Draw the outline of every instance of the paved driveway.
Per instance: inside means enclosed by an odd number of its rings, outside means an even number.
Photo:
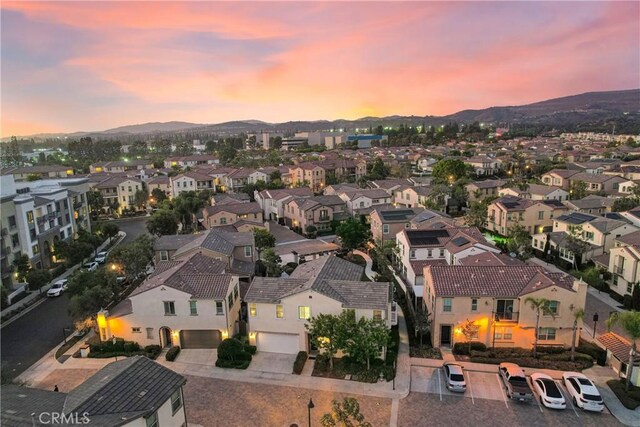
[[[293,365],[297,355],[263,352],[257,352],[253,357],[250,365],[247,370],[263,372],[291,374],[293,369]]]
[[[342,400],[346,395],[334,392],[318,391],[289,387],[239,382],[199,377],[187,376],[187,383],[184,388],[188,425],[200,425],[206,427],[245,427],[249,426],[272,427],[288,427],[294,423],[301,427],[308,424],[308,402],[311,397],[315,406],[311,414],[311,425],[315,427],[320,426],[320,417],[330,411],[332,399]],[[364,396],[355,396],[360,404],[361,412],[373,426],[389,426],[391,411],[391,400]]]

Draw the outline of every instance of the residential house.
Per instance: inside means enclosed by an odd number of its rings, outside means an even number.
[[[46,390],[10,384],[3,385],[1,400],[0,424],[4,426],[79,425],[86,424],[96,427],[187,426],[187,420],[184,402],[183,387],[187,380],[181,375],[144,356],[134,356],[112,362],[105,366],[69,392]]]
[[[188,171],[170,178],[172,198],[175,198],[184,192],[208,190],[215,191],[215,188],[213,184],[213,177],[203,173],[195,171]]]
[[[139,160],[130,159],[128,160],[114,161],[100,162],[90,165],[90,173],[94,174],[97,173],[122,173],[145,169],[153,169],[154,167],[153,161],[143,159]]]
[[[200,165],[214,165],[219,163],[219,159],[213,155],[201,154],[197,154],[193,155],[185,156],[170,157],[164,160],[164,168],[181,167],[179,168],[194,167]]]
[[[579,173],[578,174],[572,175],[570,179],[571,185],[580,182],[586,183],[587,186],[586,191],[590,193],[601,193],[609,195],[619,193],[619,184],[628,181],[620,176],[599,174]]]
[[[271,190],[264,190],[260,192],[255,191],[255,200],[263,210],[264,219],[272,221],[284,221],[284,209],[285,203],[289,201],[293,198],[304,198],[313,197],[313,192],[308,188],[302,187],[300,188],[295,188]]]
[[[293,198],[285,202],[283,212],[285,225],[298,230],[304,234],[310,234],[331,230],[333,221],[343,221],[349,217],[346,208],[345,202],[338,196],[315,196],[307,198]],[[314,227],[316,231],[310,231],[310,227]]]
[[[360,281],[364,271],[362,267],[334,256],[327,256],[298,265],[289,278],[255,277],[245,297],[249,314],[249,342],[257,346],[258,351],[296,354],[300,351],[313,352],[315,347],[306,327],[310,319],[321,314],[329,314],[338,315],[345,310],[353,310],[357,319],[362,317],[383,320],[390,328],[393,319],[392,308],[388,283],[380,282],[364,282]]]
[[[475,181],[465,186],[468,196],[469,202],[480,200],[489,197],[498,196],[498,191],[502,189],[506,182],[505,180],[486,180],[482,181]]]
[[[554,169],[542,175],[541,179],[544,185],[562,188],[567,191],[570,189],[570,179],[579,172],[574,170]]]
[[[72,167],[56,165],[37,165],[35,166],[14,167],[2,168],[0,171],[0,175],[12,175],[15,182],[29,181],[35,179],[47,179],[66,178],[74,175],[74,170]]]
[[[510,188],[504,188],[498,191],[499,196],[511,196],[530,199],[533,200],[557,200],[561,201],[568,200],[569,193],[561,188],[543,185],[533,184],[527,184],[527,188],[523,190],[516,187]]]
[[[230,225],[234,224],[239,221],[246,221],[261,226],[264,222],[262,209],[258,203],[254,202],[245,203],[239,202],[237,203],[217,204],[213,206],[208,206],[203,209],[202,214],[204,227],[208,229],[219,226]]]
[[[256,170],[249,168],[242,168],[234,170],[228,173],[224,176],[224,187],[225,191],[230,191],[235,192],[239,191],[248,184],[253,183],[252,179],[256,171]]]
[[[238,332],[238,321],[240,314],[240,288],[238,275],[229,274],[227,264],[221,260],[217,260],[198,252],[192,252],[187,255],[170,261],[161,261],[156,265],[155,272],[140,285],[123,301],[110,310],[106,318],[106,327],[100,329],[101,339],[108,340],[114,336],[137,342],[141,345],[159,344],[163,347],[179,346],[184,349],[195,348],[216,348],[222,340]]]
[[[581,199],[571,200],[566,200],[564,203],[570,210],[577,211],[582,213],[600,215],[613,211],[612,210],[615,199],[596,195],[589,195]]]
[[[135,195],[139,191],[144,190],[144,185],[142,181],[136,178],[130,178],[123,174],[116,175],[106,175],[106,179],[92,183],[92,189],[100,192],[103,197],[105,209],[110,208],[114,209],[118,214],[122,214],[125,209],[140,209],[136,205]]]
[[[497,175],[502,169],[502,161],[496,158],[492,158],[487,156],[476,156],[463,160],[465,164],[469,165],[473,168],[474,172],[477,176],[490,176]]]
[[[623,296],[632,294],[634,284],[640,284],[640,231],[636,231],[616,238],[614,246],[610,250],[610,254],[608,262],[608,270],[612,276],[610,284],[610,289],[620,295]]]
[[[508,235],[509,229],[517,225],[521,225],[531,234],[541,233],[552,228],[554,219],[568,210],[560,201],[554,200],[539,200],[524,199],[510,196],[506,196],[495,200],[489,205],[488,210],[487,229],[502,235]]]
[[[357,189],[355,190],[343,190],[338,195],[346,204],[347,212],[353,216],[362,215],[366,215],[370,213],[372,208],[376,206],[385,205],[389,206],[392,202],[392,198],[388,193],[381,189]]]
[[[321,166],[311,163],[303,163],[295,166],[291,166],[289,169],[291,185],[295,187],[304,186],[308,187],[315,192],[321,192],[326,185],[326,170]]]
[[[146,181],[147,189],[150,197],[155,189],[160,189],[167,197],[171,197],[172,192],[171,189],[171,181],[169,177],[165,175],[160,175],[149,179]]]
[[[632,350],[631,342],[625,338],[613,332],[609,332],[599,335],[596,339],[607,351],[606,363],[621,377],[626,379],[629,360],[629,356]],[[630,380],[631,384],[637,387],[640,386],[640,355],[636,354],[633,360],[633,366],[631,369],[631,375]]]
[[[369,216],[369,222],[371,226],[371,231],[373,240],[378,247],[384,247],[385,244],[390,241],[395,243],[397,234],[402,230],[411,228],[411,220],[424,210],[423,208],[400,209],[379,207],[374,209]]]
[[[477,333],[472,339],[491,347],[515,347],[532,348],[536,332],[536,312],[525,299],[529,298],[549,300],[550,315],[540,315],[538,333],[538,345],[570,346],[573,338],[574,311],[585,307],[587,284],[564,273],[552,273],[539,266],[519,265],[489,266],[430,266],[424,269],[425,293],[423,302],[426,312],[430,313],[432,344],[438,347],[447,347],[468,339],[459,330],[469,320],[479,327]]]
[[[326,174],[333,174],[336,179],[340,182],[357,182],[367,174],[367,162],[364,160],[340,159],[336,159],[336,160],[323,163],[323,167]]]

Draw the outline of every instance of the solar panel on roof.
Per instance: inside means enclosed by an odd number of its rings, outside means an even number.
[[[439,242],[438,238],[447,237],[449,236],[449,230],[413,230],[407,232],[407,234],[409,241],[412,246],[431,245],[437,245]]]
[[[460,247],[468,243],[470,241],[463,237],[459,237],[452,240],[452,243],[458,247]]]

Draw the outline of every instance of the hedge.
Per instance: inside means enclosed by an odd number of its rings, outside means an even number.
[[[304,367],[307,360],[308,356],[307,352],[303,351],[298,352],[298,353],[293,366],[293,373],[297,375],[300,375]]]
[[[246,369],[249,365],[252,359],[252,354],[255,354],[257,348],[254,346],[246,344],[235,338],[227,338],[221,342],[217,349],[218,358],[216,362],[216,367],[227,368]]]
[[[254,345],[245,345],[244,348],[244,350],[248,353],[252,355],[255,355],[257,351],[257,347]]]
[[[597,364],[601,366],[605,366],[606,364],[607,350],[603,349],[597,345],[581,340],[575,351],[580,353],[587,354],[594,358]]]
[[[459,342],[454,344],[453,351],[454,354],[465,355],[469,355],[469,342]],[[480,342],[475,342],[471,341],[471,351],[479,351],[483,352],[487,350],[486,345]]]
[[[158,357],[162,350],[160,345],[149,345],[144,348],[144,350],[146,354],[150,359],[154,360]]]
[[[178,346],[172,346],[167,352],[165,356],[167,361],[174,361],[177,357],[180,352],[181,348]]]
[[[246,369],[250,364],[250,360],[225,360],[218,358],[216,361],[215,365],[216,367],[225,368]]]

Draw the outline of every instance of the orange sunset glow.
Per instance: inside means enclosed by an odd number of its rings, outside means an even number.
[[[588,91],[638,88],[640,69],[640,3],[634,2],[254,2],[2,2],[2,137],[50,132],[94,131],[142,122],[179,120],[197,123],[217,123],[231,120],[256,119],[272,122],[394,115],[443,115],[470,108],[483,108],[494,105],[517,105]]]

